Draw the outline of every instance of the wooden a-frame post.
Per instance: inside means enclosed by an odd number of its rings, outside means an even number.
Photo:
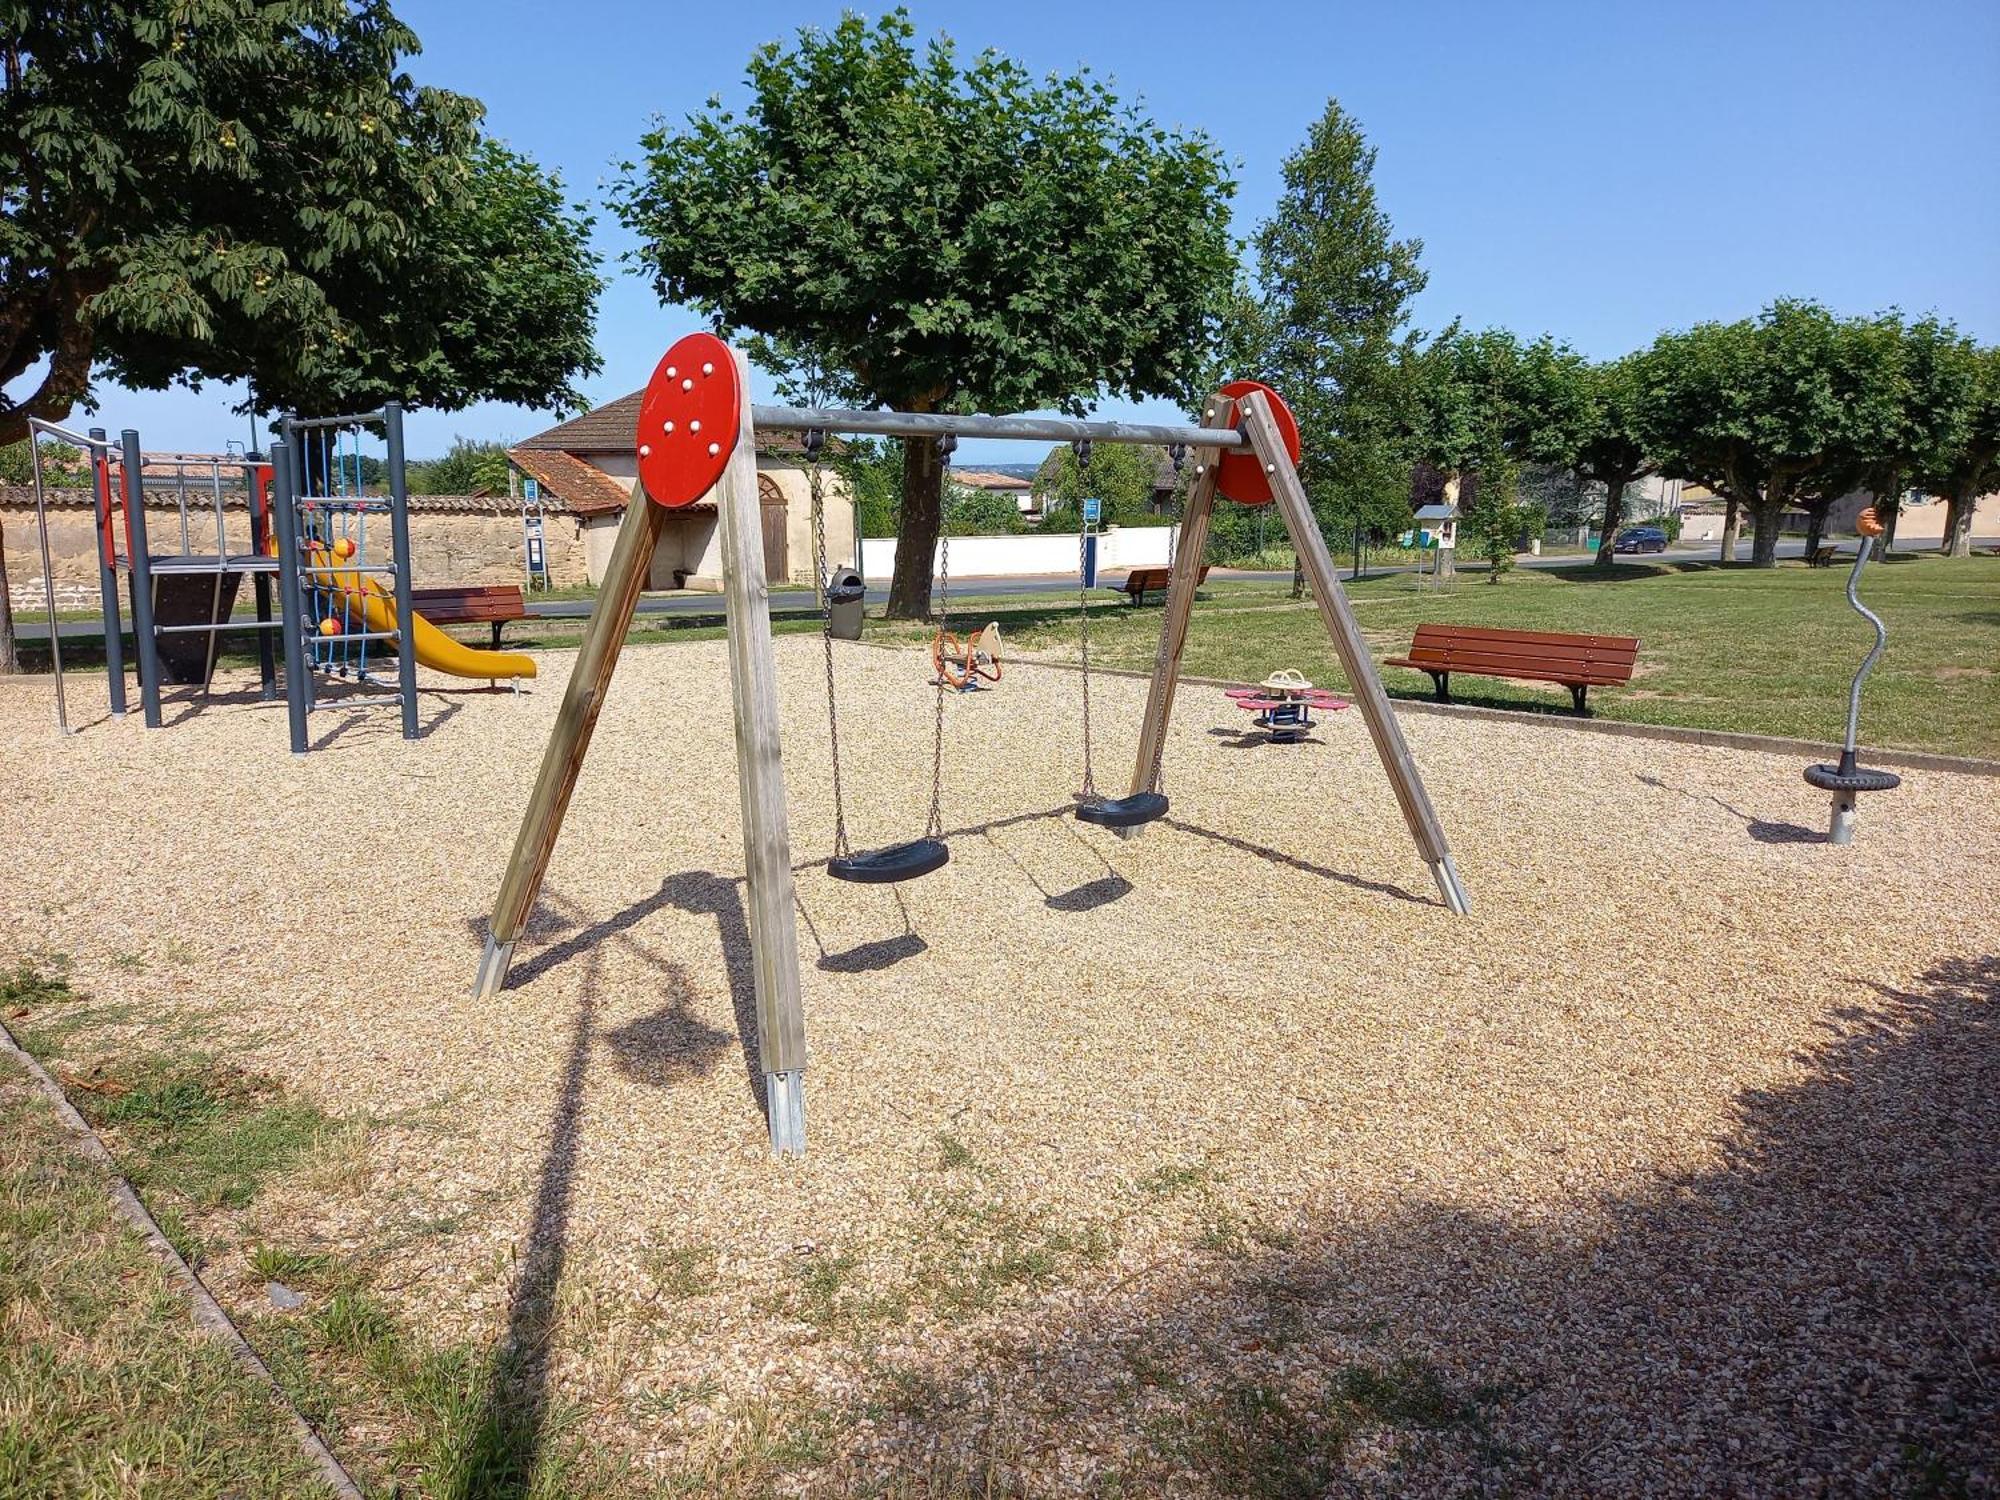
[[[1442,828],[1398,724],[1266,396],[1255,389],[1238,399],[1219,393],[1205,407],[1202,426],[1227,427],[1237,418],[1266,474],[1325,625],[1409,828],[1447,906],[1458,915],[1468,914],[1469,904]],[[1218,450],[1201,450],[1200,470],[1186,510],[1161,625],[1162,641],[1149,691],[1131,788],[1133,793],[1151,790],[1156,749],[1168,726],[1200,570],[1200,560],[1217,491]]]
[[[729,659],[746,859],[748,924],[751,939],[759,1051],[773,1149],[783,1155],[804,1151],[803,1080],[805,1049],[788,823],[780,750],[776,676],[764,555],[747,362],[732,348],[740,392],[738,432],[717,490]],[[480,999],[497,993],[539,890],[668,513],[639,488],[623,518],[493,911],[473,994]]]

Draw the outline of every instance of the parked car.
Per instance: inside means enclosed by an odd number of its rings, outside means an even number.
[[[1625,553],[1665,552],[1667,545],[1667,536],[1662,528],[1648,526],[1620,528],[1615,538],[1614,552]]]

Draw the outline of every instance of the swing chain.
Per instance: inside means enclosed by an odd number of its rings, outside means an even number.
[[[1085,437],[1071,443],[1078,474],[1079,549],[1078,592],[1079,615],[1080,673],[1082,695],[1082,728],[1084,772],[1080,798],[1094,804],[1102,800],[1094,781],[1091,714],[1088,574],[1089,542],[1083,491],[1088,482],[1091,457],[1091,441]]]
[[[942,838],[941,785],[946,683],[944,671],[936,673],[934,696],[933,759],[930,802],[925,834],[932,838]],[[944,505],[944,476],[940,475],[939,562],[935,629],[941,635],[949,626],[949,526]],[[955,435],[945,434],[937,439],[938,462],[942,468],[958,444]]]
[[[843,858],[851,853],[845,818],[832,631],[830,584],[826,556],[824,486],[821,455],[827,436],[822,429],[810,429],[802,434],[802,445],[806,455],[817,589],[821,600],[823,657],[828,715],[834,813],[834,856]]]

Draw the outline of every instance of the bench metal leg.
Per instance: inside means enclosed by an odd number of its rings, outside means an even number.
[[[1450,702],[1449,691],[1449,684],[1450,672],[1445,672],[1432,671],[1428,674],[1433,678],[1435,698],[1437,702],[1446,703]]]
[[[1581,716],[1588,716],[1588,711],[1586,703],[1587,685],[1573,684],[1569,685],[1575,711]]]

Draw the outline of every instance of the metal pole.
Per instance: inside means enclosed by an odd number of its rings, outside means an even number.
[[[38,433],[31,427],[29,437],[32,473],[36,504],[41,562],[49,627],[59,734],[69,736],[60,642],[60,622],[53,576],[51,548],[48,534],[41,444]]]
[[[279,603],[285,665],[285,683],[292,753],[304,754],[308,748],[309,674],[305,657],[303,611],[298,572],[297,518],[294,497],[294,451],[281,420],[276,429],[282,435],[272,443],[271,460],[273,468],[271,515],[277,541]]]
[[[277,693],[275,651],[268,627],[272,618],[272,595],[270,574],[260,571],[252,575],[256,618],[259,623],[258,638],[261,695],[262,701],[273,701]],[[244,480],[250,517],[250,538],[252,554],[260,559],[269,555],[271,534],[270,493],[261,486],[258,471],[263,459],[253,447],[245,456]]]
[[[402,405],[393,401],[385,404],[382,414],[387,450],[387,477],[391,510],[392,549],[396,566],[393,589],[400,638],[397,645],[399,690],[402,696],[403,737],[408,740],[419,738],[414,617],[411,586],[411,558]]]
[[[1246,447],[1249,441],[1235,429],[1219,432],[1192,425],[1146,424],[1045,417],[939,414],[757,405],[751,408],[751,418],[759,431],[808,431],[912,437],[944,436],[1041,440],[1069,442],[1084,440],[1118,444],[1207,446],[1229,448]]]
[[[154,618],[153,581],[145,504],[143,465],[138,432],[125,428],[119,437],[129,532],[129,573],[133,589],[133,628],[144,726],[151,730],[161,727],[161,669]]]
[[[1858,582],[1873,545],[1874,537],[1864,534],[1860,539],[1856,559],[1846,586],[1846,595],[1850,606],[1868,620],[1875,630],[1876,640],[1852,680],[1844,748],[1844,759],[1850,759],[1856,754],[1858,739],[1858,721],[1863,685],[1885,647],[1887,633],[1885,624],[1875,613],[1862,604],[1858,597]]]
[[[89,435],[98,446],[92,455],[94,510],[98,533],[101,602],[103,619],[109,708],[114,718],[123,718],[127,711],[124,675],[122,611],[118,599],[115,541],[114,504],[109,487],[108,434],[103,428],[91,428]]]

